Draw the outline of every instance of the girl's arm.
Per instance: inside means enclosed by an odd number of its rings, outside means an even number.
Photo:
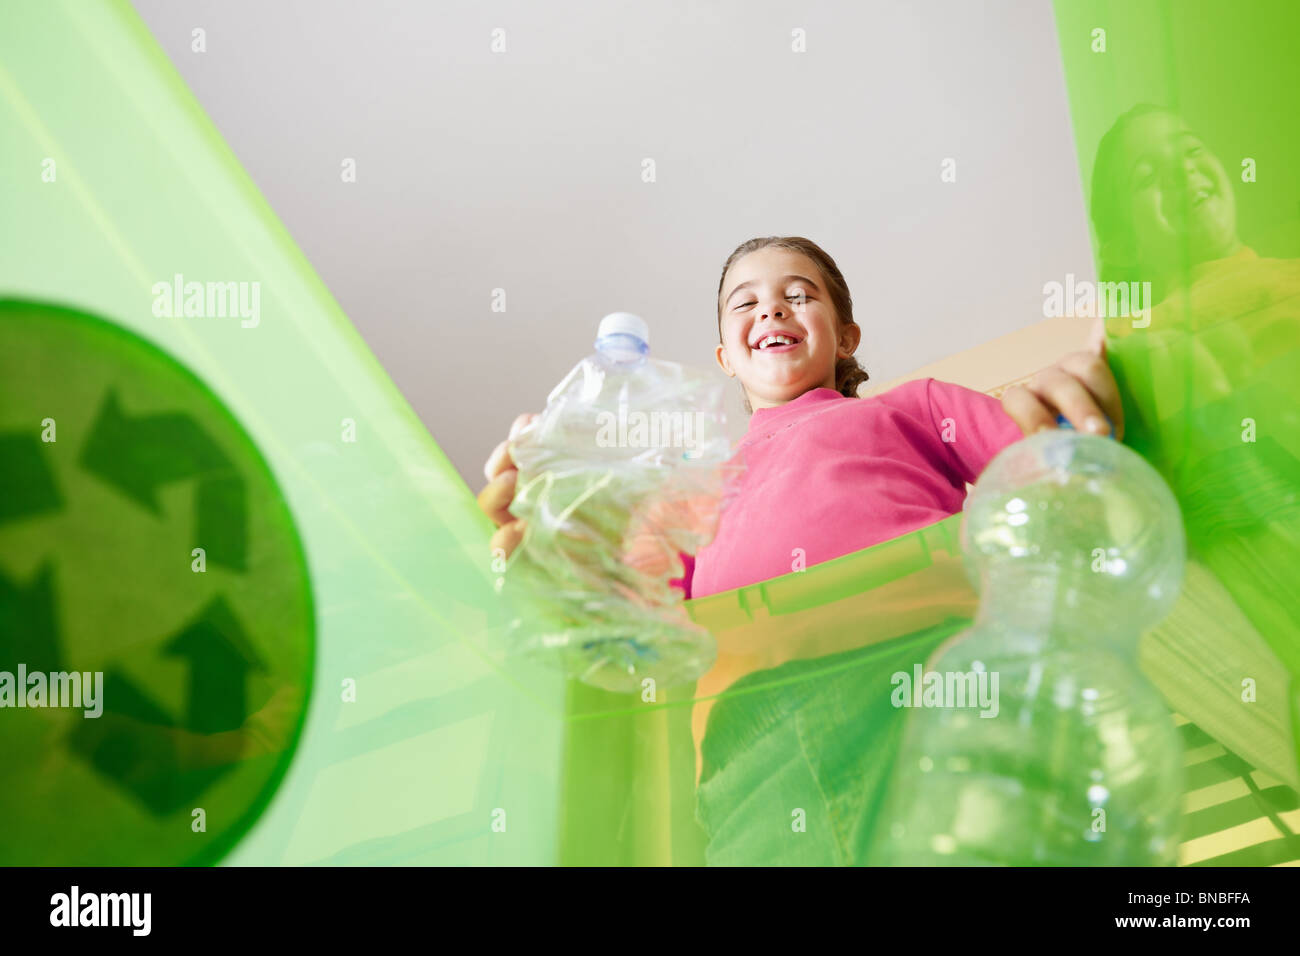
[[[1037,373],[1028,384],[1008,389],[1000,402],[984,393],[930,379],[926,395],[932,422],[947,451],[954,480],[973,484],[992,458],[1012,442],[1045,428],[1056,428],[1058,414],[1063,414],[1077,430],[1107,434],[1110,429],[1107,419],[1114,424],[1117,438],[1123,435],[1123,417],[1118,388],[1105,358],[1104,326],[1098,324],[1088,349],[1064,356],[1058,363]]]
[[[927,382],[925,395],[932,424],[946,454],[946,469],[955,485],[973,484],[992,458],[1005,448],[1023,437],[1020,427],[1006,412],[997,399],[979,391],[933,379]]]

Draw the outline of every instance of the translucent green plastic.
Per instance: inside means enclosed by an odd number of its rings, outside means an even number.
[[[189,690],[187,660],[162,654],[161,634],[179,634],[207,605],[157,596],[199,579],[228,598],[252,645],[247,656],[272,661],[290,635],[274,615],[306,607],[313,656],[294,678],[309,697],[274,701],[266,676],[250,671],[235,748],[211,756],[221,774],[210,785],[148,803],[140,785],[169,757],[129,736],[132,759],[96,768],[75,754],[75,734],[97,723],[66,710],[0,711],[0,787],[7,795],[0,862],[53,864],[308,863],[548,863],[557,860],[564,735],[564,685],[539,667],[501,666],[478,647],[477,637],[505,618],[485,544],[491,528],[466,487],[320,282],[128,4],[54,1],[0,6],[0,168],[5,212],[0,237],[0,296],[67,307],[129,354],[158,353],[152,368],[180,367],[211,400],[200,405],[157,374],[95,351],[93,382],[107,387],[119,376],[119,432],[146,413],[234,449],[241,431],[257,453],[229,458],[234,484],[285,513],[284,533],[301,543],[305,574],[276,578],[220,565],[212,535],[197,524],[199,488],[222,467],[200,458],[189,476],[156,474],[178,458],[173,434],[160,425],[144,425],[109,445],[125,488],[161,484],[156,514],[79,467],[107,390],[78,399],[79,356],[59,347],[55,326],[23,325],[28,376],[5,384],[31,401],[0,403],[0,432],[60,481],[60,500],[0,520],[5,646],[19,654],[41,623],[40,569],[48,565],[57,623],[83,631],[65,644],[64,670],[121,670],[140,691],[138,700],[106,692],[105,710],[166,730],[191,706],[219,714],[229,701],[207,702],[207,683]],[[158,282],[169,286],[179,282],[260,283],[260,315],[255,326],[228,314],[160,317]],[[250,759],[269,764],[240,796],[223,789]],[[250,556],[272,544],[252,518],[242,523]],[[48,744],[13,761],[11,747],[38,732]],[[259,753],[256,713],[282,730]],[[104,811],[115,829],[71,826]],[[102,522],[77,519],[100,505],[115,509]],[[44,418],[57,420],[57,443],[42,442]],[[192,571],[194,547],[208,549],[206,571]]]
[[[1092,164],[1101,135],[1135,104],[1146,101],[1178,111],[1229,156],[1242,243],[1256,251],[1195,264],[1206,242],[1174,237],[1163,276],[1144,276],[1138,259],[1127,276],[1114,272],[1097,242],[1100,281],[1153,281],[1152,297],[1190,286],[1198,296],[1138,302],[1150,315],[1118,315],[1107,322],[1111,363],[1123,393],[1129,445],[1149,459],[1174,490],[1184,517],[1189,553],[1182,594],[1164,623],[1144,635],[1138,648],[1141,667],[1173,709],[1186,760],[1180,864],[1269,865],[1300,859],[1296,716],[1297,606],[1292,582],[1300,575],[1297,528],[1300,354],[1297,349],[1300,180],[1289,174],[1299,160],[1300,63],[1294,56],[1300,13],[1286,2],[1239,7],[1209,2],[1071,2],[1057,4],[1060,39],[1085,195],[1108,229],[1116,222],[1114,193],[1094,199]],[[909,671],[970,621],[976,604],[952,543],[957,517],[894,541],[785,577],[688,603],[693,617],[713,629],[719,648],[719,667],[699,681],[691,708],[702,773],[695,795],[703,860],[713,863],[853,864],[869,860],[903,722],[889,700],[891,674]],[[675,835],[688,789],[677,780],[663,786],[669,756],[609,794],[646,814],[646,793],[656,794]],[[646,728],[630,701],[621,738],[633,753],[652,753]],[[1195,191],[1186,185],[1170,190],[1171,218],[1191,222]],[[610,738],[571,750],[594,777]],[[678,839],[673,860],[693,862]]]
[[[1124,397],[1128,444],[1149,459],[1172,485],[1183,512],[1191,562],[1182,607],[1147,641],[1147,666],[1166,676],[1170,698],[1223,744],[1295,785],[1300,703],[1300,603],[1293,597],[1300,562],[1300,186],[1293,172],[1300,160],[1300,63],[1295,56],[1300,9],[1288,2],[1233,4],[1138,2],[1060,2],[1057,16],[1081,171],[1092,217],[1100,278],[1151,283],[1151,310],[1143,318],[1108,316],[1110,360]],[[1167,243],[1151,242],[1149,205],[1158,194],[1170,226]]]
[[[902,725],[889,682],[970,623],[977,605],[957,545],[958,517],[821,566],[685,604],[718,643],[718,664],[692,686],[624,696],[566,681],[546,668],[502,660],[486,637],[529,608],[502,596],[486,545],[492,529],[465,486],[306,262],[128,4],[51,0],[0,5],[0,167],[6,223],[0,231],[0,295],[32,313],[52,306],[111,325],[133,353],[161,356],[193,380],[192,408],[168,406],[167,377],[133,374],[117,418],[184,412],[225,451],[246,446],[234,476],[283,520],[241,523],[251,554],[271,527],[301,544],[301,573],[286,578],[283,607],[311,610],[297,646],[310,663],[267,671],[302,698],[276,697],[265,676],[248,676],[238,715],[226,696],[189,722],[210,737],[218,713],[240,736],[212,786],[146,803],[138,774],[77,764],[72,713],[24,714],[55,742],[0,765],[8,825],[0,836],[0,863],[525,864],[857,863],[867,858]],[[1189,756],[1184,861],[1282,862],[1296,857],[1294,836],[1218,843],[1216,834],[1264,817],[1296,827],[1296,675],[1297,477],[1296,194],[1297,16],[1291,3],[1254,4],[1249,18],[1220,3],[1059,3],[1061,47],[1086,196],[1098,139],[1137,100],[1159,101],[1202,130],[1233,176],[1253,157],[1257,181],[1234,183],[1241,240],[1258,254],[1185,274],[1211,298],[1153,308],[1149,327],[1111,323],[1111,360],[1124,392],[1129,442],[1159,469],[1180,499],[1191,553],[1182,601],[1142,646],[1143,667],[1175,710]],[[65,351],[49,349],[0,430],[24,508],[0,512],[0,601],[9,649],[26,647],[48,606],[31,596],[99,593],[103,634],[120,644],[113,659],[143,692],[128,716],[174,730],[192,699],[185,656],[159,657],[160,635],[181,635],[207,606],[148,601],[178,575],[213,574],[235,609],[264,607],[269,582],[214,563],[193,571],[201,515],[246,511],[198,507],[200,486],[221,491],[208,455],[161,490],[156,519],[129,510],[130,497],[93,478],[41,492],[43,477],[77,474],[106,394],[47,412],[37,406],[78,374]],[[160,288],[196,282],[259,287],[260,315],[159,315]],[[96,525],[68,519],[97,500],[111,501],[166,547],[111,539],[78,551],[77,534]],[[122,831],[111,841],[53,839],[70,815],[112,804]],[[54,603],[54,617],[88,628],[68,651],[67,668],[101,669],[88,607]],[[246,659],[273,660],[275,635],[250,631]],[[133,489],[152,474],[148,455],[120,482]],[[150,425],[148,449],[166,448],[168,429]],[[42,442],[45,417],[58,420],[58,445]],[[1091,52],[1095,28],[1107,29],[1107,53]],[[0,721],[0,748],[25,735]],[[249,784],[239,795],[214,789],[239,777]],[[101,382],[125,369],[100,358]],[[159,773],[147,748],[135,766]],[[1211,803],[1210,791],[1247,794]],[[216,540],[240,540],[225,524]]]
[[[921,671],[900,674],[892,702],[910,711],[871,861],[882,865],[1154,866],[1175,864],[1178,858],[1184,755],[1172,714],[1138,667],[1139,636],[1164,618],[1179,597],[1185,556],[1181,515],[1167,484],[1140,456],[1110,438],[1061,429],[1040,432],[1003,450],[987,465],[966,502],[962,537],[966,556],[979,583],[980,605],[975,625],[945,643]]]

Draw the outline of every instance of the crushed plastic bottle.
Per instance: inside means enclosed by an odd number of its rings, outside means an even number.
[[[877,824],[871,862],[882,865],[1173,865],[1176,861],[1181,815],[1182,749],[1170,712],[1137,667],[1137,639],[1167,614],[1179,592],[1185,555],[1182,520],[1170,488],[1140,456],[1111,439],[1066,431],[1045,431],[1005,449],[987,468],[968,499],[961,537],[969,568],[977,581],[982,601],[974,626],[939,647],[920,673],[895,681],[896,706],[912,706],[891,785]]]
[[[693,680],[710,667],[717,653],[711,634],[691,621],[670,581],[684,573],[678,553],[696,554],[715,535],[726,478],[735,471],[725,419],[724,384],[704,372],[649,357],[649,332],[642,318],[615,312],[601,320],[593,354],[583,359],[553,390],[541,415],[520,432],[510,447],[519,472],[512,514],[526,521],[525,535],[506,569],[506,587],[523,589],[536,613],[513,619],[508,637],[509,649],[558,665],[570,676],[617,693],[640,691],[647,676],[664,688]]]

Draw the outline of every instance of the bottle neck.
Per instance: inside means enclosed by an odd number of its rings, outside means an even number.
[[[614,333],[599,337],[595,342],[597,353],[611,364],[622,367],[634,367],[644,363],[649,351],[648,343],[636,336],[625,333]]]
[[[1108,649],[1136,648],[1137,633],[1129,634],[1125,629],[1123,609],[1111,607],[1098,593],[1098,586],[1104,582],[1073,571],[1062,573],[1061,569],[1038,566],[997,569],[983,576],[980,589],[980,603],[976,618],[977,626],[995,626],[1022,634],[1031,642],[1038,640],[1058,647],[1076,645],[1086,646],[1104,644]]]

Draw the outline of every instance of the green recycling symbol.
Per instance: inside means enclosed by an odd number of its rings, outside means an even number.
[[[305,718],[313,665],[314,617],[305,556],[289,510],[264,459],[234,417],[199,379],[155,346],[111,322],[61,307],[0,299],[0,821],[0,865],[166,865],[211,863],[221,858],[258,819],[286,771]]]

